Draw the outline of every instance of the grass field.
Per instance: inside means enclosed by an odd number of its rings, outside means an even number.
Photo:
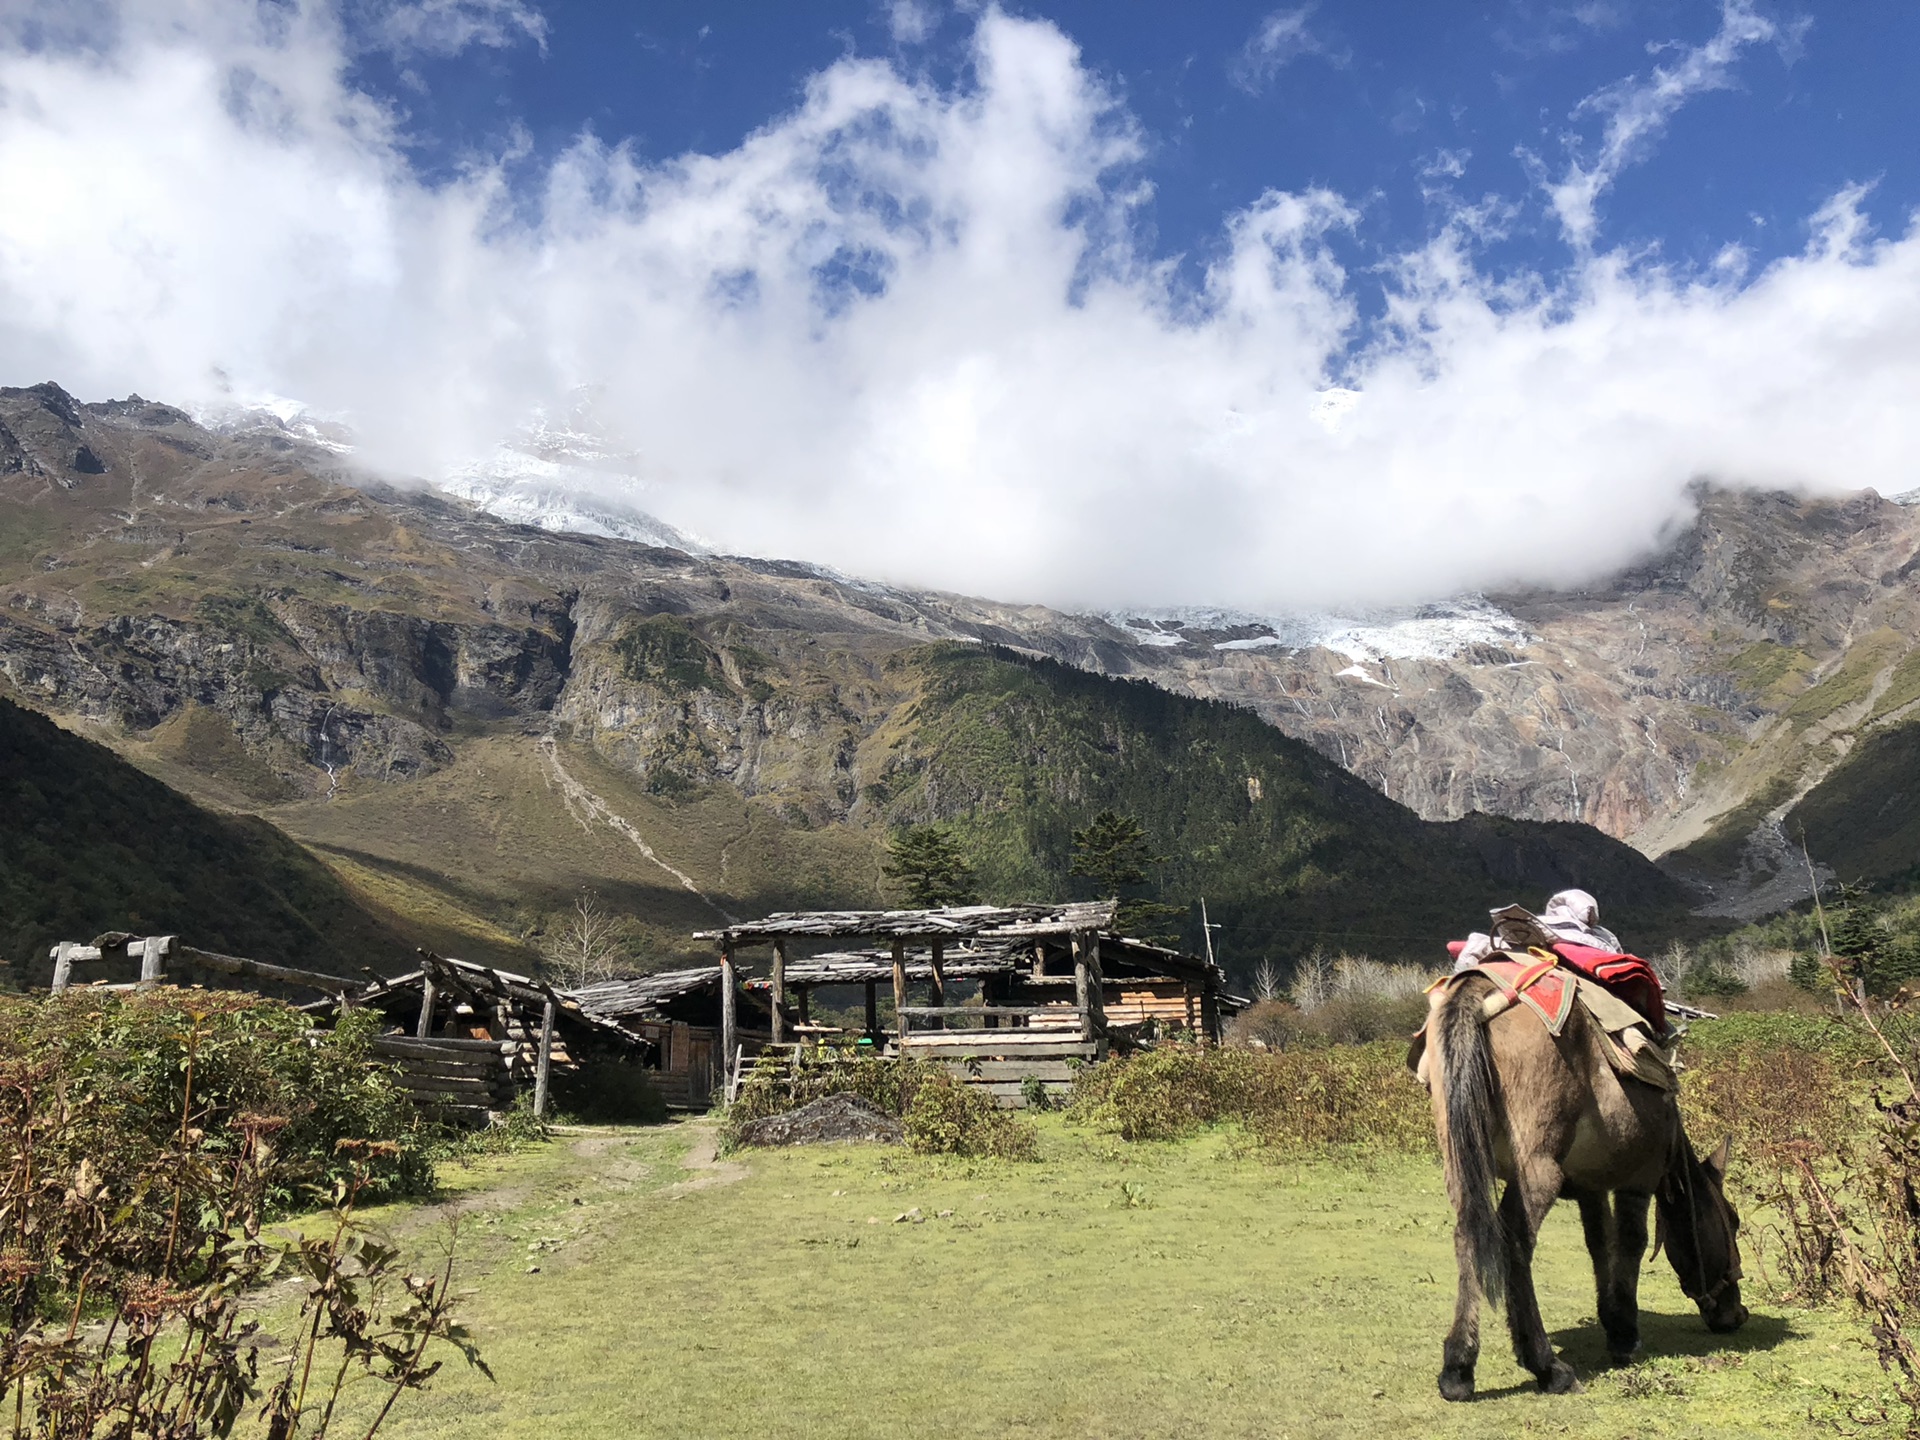
[[[372,1218],[426,1253],[457,1211],[468,1312],[498,1383],[453,1364],[382,1433],[399,1437],[942,1436],[1778,1436],[1871,1432],[1881,1381],[1858,1327],[1839,1313],[1769,1305],[1749,1284],[1754,1320],[1731,1339],[1708,1336],[1662,1259],[1643,1288],[1646,1359],[1628,1371],[1605,1372],[1577,1216],[1560,1206],[1543,1237],[1538,1276],[1549,1327],[1588,1385],[1581,1396],[1543,1398],[1510,1359],[1497,1318],[1480,1366],[1481,1400],[1458,1407],[1440,1401],[1433,1382],[1453,1294],[1450,1216],[1430,1161],[1277,1163],[1240,1152],[1227,1134],[1166,1146],[1122,1145],[1046,1117],[1039,1164],[941,1160],[875,1147],[825,1147],[714,1159],[708,1124],[564,1133],[551,1145],[449,1171],[446,1205],[378,1212]]]

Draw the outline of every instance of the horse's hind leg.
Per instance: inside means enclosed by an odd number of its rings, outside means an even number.
[[[1532,1276],[1531,1263],[1539,1227],[1559,1192],[1562,1178],[1558,1166],[1543,1158],[1521,1167],[1518,1178],[1507,1187],[1499,1208],[1508,1247],[1507,1321],[1517,1361],[1534,1375],[1543,1393],[1560,1394],[1580,1389],[1574,1370],[1555,1354],[1540,1314]]]
[[[1610,1360],[1615,1364],[1626,1364],[1639,1347],[1636,1295],[1640,1248],[1629,1248],[1623,1228],[1624,1214],[1619,1214],[1603,1192],[1580,1192],[1573,1196],[1579,1205],[1585,1238],[1594,1267],[1598,1317],[1604,1333]],[[1638,1246],[1644,1246],[1644,1201],[1639,1215]],[[1621,1212],[1632,1210],[1631,1197],[1623,1197]]]
[[[1472,1257],[1465,1232],[1456,1228],[1455,1245],[1458,1267],[1458,1286],[1455,1316],[1443,1346],[1443,1369],[1439,1378],[1439,1387],[1443,1397],[1450,1401],[1468,1400],[1474,1396],[1476,1367],[1480,1347],[1479,1316],[1481,1297]]]
[[[1614,1194],[1613,1307],[1620,1320],[1619,1341],[1610,1326],[1608,1330],[1610,1352],[1617,1363],[1625,1363],[1640,1347],[1637,1293],[1639,1276],[1648,1241],[1647,1220],[1652,1197],[1648,1193],[1621,1189]]]

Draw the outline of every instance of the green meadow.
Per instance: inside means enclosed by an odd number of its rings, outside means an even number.
[[[452,1359],[425,1394],[404,1400],[382,1435],[529,1440],[605,1436],[1510,1436],[1769,1436],[1876,1432],[1885,1388],[1861,1327],[1843,1312],[1770,1303],[1759,1279],[1765,1256],[1747,1251],[1752,1322],[1736,1337],[1709,1336],[1660,1259],[1643,1284],[1645,1355],[1633,1368],[1606,1371],[1576,1213],[1562,1205],[1543,1232],[1537,1271],[1548,1327],[1587,1385],[1579,1396],[1541,1397],[1507,1354],[1501,1320],[1492,1317],[1475,1404],[1441,1402],[1433,1382],[1454,1293],[1450,1217],[1434,1162],[1410,1158],[1276,1162],[1218,1129],[1183,1143],[1124,1144],[1045,1116],[1038,1163],[960,1161],[865,1145],[714,1155],[712,1123],[562,1131],[551,1143],[445,1170],[446,1200],[368,1216],[427,1261],[457,1225],[458,1284],[495,1381]]]

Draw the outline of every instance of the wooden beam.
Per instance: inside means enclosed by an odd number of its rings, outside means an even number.
[[[721,1047],[723,1070],[736,1064],[737,1038],[738,1033],[736,1003],[737,978],[734,961],[732,943],[723,941],[721,956]]]
[[[334,994],[348,993],[359,989],[359,982],[338,976],[206,951],[189,946],[178,946],[175,957],[184,963],[241,976],[276,980]]]
[[[415,1031],[415,1037],[425,1039],[431,1035],[433,1017],[437,996],[436,987],[431,977],[422,974],[422,998]]]
[[[929,951],[931,987],[931,996],[934,1007],[944,1007],[946,1003],[946,984],[944,970],[944,944],[936,939],[930,943]],[[933,1029],[944,1028],[944,1022],[936,1018]]]
[[[555,1002],[549,997],[544,1004],[537,1059],[533,1112],[536,1119],[543,1119],[547,1109],[555,1010]]]
[[[785,1038],[784,1006],[786,1002],[785,981],[786,955],[786,942],[784,936],[773,940],[773,957],[771,977],[771,1028],[774,1045],[781,1044]]]
[[[810,1023],[810,1001],[811,987],[796,987],[796,1002],[797,1020],[800,1025],[806,1025]]]
[[[878,1035],[877,1010],[877,982],[870,980],[865,983],[865,1032],[870,1037]]]
[[[908,1021],[904,1012],[907,1000],[905,954],[905,940],[897,938],[892,941],[892,980],[898,1033],[903,1043],[907,1034]]]
[[[1210,973],[1203,987],[1201,1001],[1203,1044],[1218,1045],[1222,1039],[1222,1025],[1218,1003],[1217,985],[1214,976]]]

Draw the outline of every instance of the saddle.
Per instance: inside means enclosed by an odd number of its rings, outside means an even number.
[[[1493,982],[1494,992],[1482,1002],[1487,1020],[1511,1008],[1523,1007],[1531,1011],[1555,1038],[1561,1037],[1576,1004],[1582,1006],[1594,1022],[1611,1067],[1618,1073],[1668,1091],[1677,1090],[1679,1064],[1671,1046],[1663,1043],[1646,1016],[1603,984],[1564,962],[1562,955],[1538,946],[1525,952],[1498,951],[1474,965],[1443,977],[1429,988],[1429,1016],[1465,977],[1479,973]],[[1424,1085],[1429,1083],[1427,1060],[1427,1026],[1423,1024],[1410,1045],[1407,1063]]]

